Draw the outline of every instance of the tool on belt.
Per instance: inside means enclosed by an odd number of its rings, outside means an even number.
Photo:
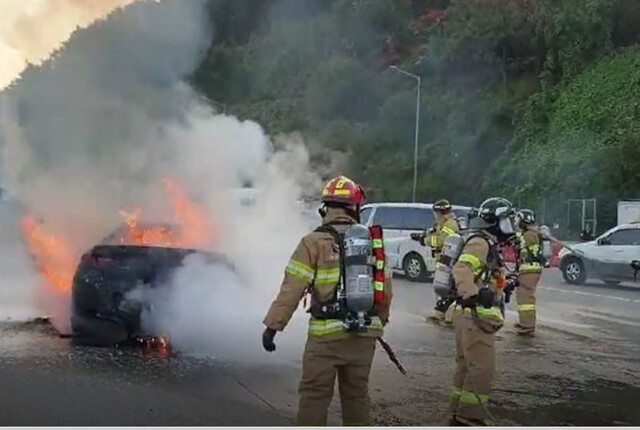
[[[382,337],[378,337],[377,340],[380,344],[386,353],[391,362],[395,363],[394,364],[402,374],[406,376],[406,370],[397,357],[395,353],[391,347]]]
[[[504,293],[504,302],[509,304],[512,295],[515,289],[520,286],[520,283],[517,274],[508,274],[506,278],[506,285],[503,291]]]

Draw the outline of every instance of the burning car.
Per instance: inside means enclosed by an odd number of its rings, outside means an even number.
[[[121,218],[124,222],[110,234],[86,251],[74,248],[62,235],[52,233],[42,220],[32,215],[24,216],[21,222],[21,229],[36,267],[42,276],[47,294],[71,299],[71,326],[74,336],[80,343],[96,345],[111,345],[132,340],[139,336],[153,333],[142,333],[141,314],[147,305],[140,300],[133,300],[130,293],[139,287],[155,288],[168,282],[175,271],[191,256],[197,256],[206,264],[221,265],[234,271],[230,262],[222,255],[212,251],[215,247],[216,229],[207,210],[194,202],[183,187],[172,179],[163,179],[163,185],[169,198],[170,222],[149,222],[139,208],[130,212],[120,211]]]
[[[146,304],[140,301],[128,297],[130,292],[139,287],[155,288],[168,283],[173,272],[182,265],[185,258],[196,254],[208,264],[224,265],[233,270],[231,263],[221,254],[193,249],[176,247],[171,241],[179,227],[165,224],[139,224],[134,231],[130,225],[124,225],[84,254],[81,258],[74,275],[72,286],[72,308],[71,323],[74,336],[81,344],[108,345],[121,343],[152,333],[143,333],[141,326],[141,313]],[[141,244],[140,237],[129,237],[137,231],[154,238],[154,241],[162,237],[168,241],[166,246]]]

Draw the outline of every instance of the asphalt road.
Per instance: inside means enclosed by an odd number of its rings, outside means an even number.
[[[0,379],[3,393],[0,405],[0,425],[291,425],[295,414],[302,343],[296,345],[290,357],[279,350],[261,364],[240,364],[177,354],[166,355],[125,348],[87,348],[72,345],[68,339],[61,339],[46,325],[7,322],[0,324]],[[510,310],[507,325],[498,335],[497,372],[491,408],[499,424],[548,425],[640,424],[637,400],[640,394],[640,289],[612,289],[596,283],[581,287],[565,285],[557,271],[549,270],[544,276],[539,290],[540,326],[535,338],[521,338],[511,330],[516,316]],[[401,376],[380,349],[376,355],[371,383],[374,423],[382,425],[440,425],[448,420],[447,403],[453,364],[453,333],[452,329],[425,322],[424,315],[430,312],[434,299],[430,284],[418,284],[396,279],[391,323],[385,336],[409,371],[408,377]],[[339,424],[339,403],[334,401],[331,408],[330,424]],[[279,342],[288,340],[286,332],[275,339]]]

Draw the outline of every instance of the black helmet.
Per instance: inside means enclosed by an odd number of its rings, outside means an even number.
[[[452,206],[450,202],[445,199],[441,199],[436,201],[433,205],[433,210],[437,212],[446,213],[450,212],[452,210]]]
[[[481,229],[486,230],[500,239],[504,239],[514,234],[515,230],[513,220],[515,211],[511,202],[501,197],[496,197],[485,200],[478,209],[476,218],[470,221],[470,228]]]
[[[533,225],[536,221],[534,212],[529,209],[522,209],[517,213],[516,218],[517,224],[522,228]]]

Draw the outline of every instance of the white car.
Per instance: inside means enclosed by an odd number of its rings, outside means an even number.
[[[403,273],[410,281],[426,281],[435,270],[436,262],[432,255],[432,249],[428,246],[423,246],[409,237],[413,233],[421,233],[435,225],[435,217],[432,204],[414,203],[378,203],[364,205],[361,210],[361,223],[367,226],[379,225],[383,228],[385,251],[388,263],[394,272]],[[453,210],[459,220],[466,222],[466,216],[471,208],[460,206],[453,206]]]
[[[609,230],[595,240],[570,246],[570,249],[564,247],[559,254],[560,262],[559,267],[562,272],[564,280],[569,284],[580,285],[584,284],[588,278],[603,280],[607,285],[616,285],[623,281],[629,281],[634,279],[634,270],[631,266],[632,261],[640,261],[640,223],[623,224]]]

